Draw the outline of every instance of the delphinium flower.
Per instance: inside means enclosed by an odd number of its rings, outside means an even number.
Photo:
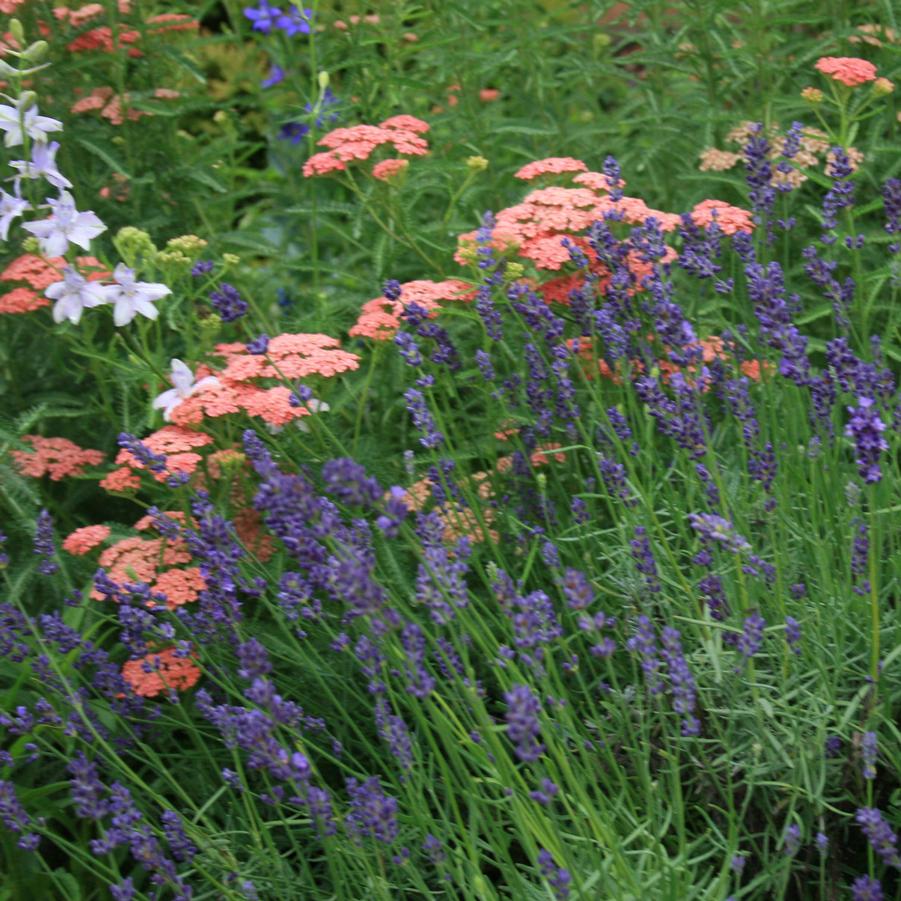
[[[221,318],[224,323],[232,322],[244,316],[250,307],[233,285],[223,281],[216,291],[211,292],[209,298],[211,305]]]
[[[63,124],[58,120],[39,115],[37,106],[33,102],[33,95],[30,91],[15,101],[15,106],[0,105],[0,128],[5,134],[4,141],[5,147],[12,147],[23,143],[25,133],[34,141],[46,142],[48,133],[62,130]]]
[[[15,194],[10,194],[0,188],[0,240],[7,241],[9,229],[13,219],[19,217],[27,210],[31,208],[27,200],[23,199],[20,194],[20,185],[17,179],[14,185]]]
[[[282,14],[282,9],[273,6],[266,0],[259,0],[258,7],[245,7],[244,14],[253,24],[253,30],[266,34],[270,33],[273,27],[277,27],[278,19]]]
[[[373,776],[362,783],[350,776],[346,781],[351,807],[346,819],[346,826],[349,834],[356,839],[371,837],[386,844],[392,843],[397,836],[399,829],[397,818],[397,800],[382,791],[379,777]]]
[[[570,873],[565,869],[557,866],[552,854],[545,849],[541,849],[538,856],[538,862],[541,875],[546,879],[554,891],[555,898],[559,901],[564,901],[569,897],[572,878]]]
[[[700,722],[694,714],[696,699],[696,685],[683,653],[679,631],[666,625],[661,633],[662,655],[667,664],[672,689],[674,710],[682,716],[682,735],[693,736],[700,734]]]
[[[170,420],[172,411],[186,399],[202,388],[220,385],[219,379],[212,376],[207,376],[195,382],[194,375],[188,366],[178,359],[172,359],[171,364],[171,379],[174,387],[157,396],[153,402],[153,409],[163,409],[163,417],[166,422]]]
[[[528,762],[537,760],[545,750],[544,746],[538,739],[540,732],[540,726],[538,718],[541,708],[540,703],[527,685],[515,685],[503,696],[507,705],[506,718],[508,736],[515,746],[515,753],[520,760]]]
[[[37,237],[43,254],[49,257],[65,255],[71,242],[86,250],[90,248],[90,241],[106,230],[105,224],[91,211],[80,212],[76,209],[74,199],[67,191],[62,191],[57,199],[48,199],[47,203],[52,213],[48,219],[25,223],[23,228]]]
[[[852,901],[884,901],[884,896],[881,884],[878,879],[863,875],[856,878],[851,887]]]
[[[821,831],[818,831],[815,837],[815,844],[821,856],[825,856],[828,852],[829,846],[829,839],[827,835]]]
[[[267,78],[260,82],[260,86],[265,89],[272,87],[280,83],[284,80],[286,73],[282,67],[274,63],[270,67],[270,72]]]
[[[31,179],[43,178],[52,186],[61,191],[72,186],[71,181],[61,174],[56,166],[55,157],[60,146],[59,142],[36,142],[32,147],[32,156],[30,161],[18,160],[9,162],[10,167],[18,171],[20,177]]]
[[[876,732],[868,731],[863,736],[861,744],[862,774],[865,780],[874,780],[877,774],[876,769],[876,765],[878,754],[878,740]]]
[[[66,319],[75,324],[79,322],[84,309],[97,307],[106,303],[105,291],[103,287],[88,280],[71,266],[66,266],[63,272],[63,280],[50,285],[45,291],[45,295],[55,302],[52,313],[54,321],[58,323]]]
[[[37,570],[44,575],[51,575],[60,568],[53,558],[56,552],[53,536],[53,522],[50,514],[46,509],[42,509],[37,517],[34,541],[34,553],[42,558]]]
[[[862,828],[871,846],[882,859],[886,865],[901,869],[901,857],[896,846],[898,841],[897,837],[883,817],[881,811],[876,808],[859,808],[855,815],[855,819]]]
[[[312,9],[300,9],[294,6],[289,0],[289,11],[278,16],[276,22],[276,26],[286,33],[287,36],[292,37],[298,34],[309,34],[311,29]]]
[[[888,441],[882,436],[887,426],[880,417],[873,398],[861,396],[857,401],[857,407],[848,406],[847,410],[852,415],[845,429],[845,434],[854,439],[856,450],[856,460],[859,474],[868,485],[878,482],[882,479],[882,471],[878,462],[881,453],[889,449]]]
[[[127,324],[140,314],[152,320],[158,317],[159,311],[154,302],[172,293],[164,284],[135,281],[135,271],[121,262],[113,272],[114,284],[103,287],[103,291],[106,301],[114,305],[114,323],[118,328]]]

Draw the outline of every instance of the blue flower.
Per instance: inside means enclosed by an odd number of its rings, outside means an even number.
[[[278,134],[278,138],[282,140],[288,140],[295,145],[299,144],[310,131],[310,127],[304,123],[294,122],[290,122],[280,127]]]
[[[258,8],[248,7],[244,9],[244,15],[253,22],[253,30],[259,31],[265,34],[269,34],[273,27],[279,25],[280,19],[283,15],[281,9],[272,6],[265,0],[260,0]]]
[[[309,34],[311,27],[312,9],[301,9],[294,8],[290,12],[280,15],[276,23],[277,27],[283,30],[289,37],[299,34]]]
[[[261,87],[265,89],[275,86],[285,79],[285,70],[276,64],[272,64],[270,68],[270,73],[268,77],[261,82]]]

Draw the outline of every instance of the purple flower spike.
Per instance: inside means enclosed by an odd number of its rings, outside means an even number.
[[[888,450],[889,446],[882,434],[887,427],[879,416],[872,398],[866,397],[858,397],[858,407],[847,407],[851,417],[844,434],[854,439],[856,447],[856,460],[860,476],[868,483],[875,483],[881,480],[882,474],[878,461],[881,452]]]
[[[872,879],[865,875],[857,878],[852,885],[852,901],[884,901],[884,896],[881,884],[877,879]]]
[[[861,808],[856,811],[855,819],[861,826],[870,844],[883,860],[885,864],[901,869],[901,857],[898,852],[897,845],[898,838],[884,819],[880,810],[876,808]]]

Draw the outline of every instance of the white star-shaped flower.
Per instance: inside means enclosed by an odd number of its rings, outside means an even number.
[[[10,162],[11,167],[18,170],[21,176],[31,179],[44,178],[53,186],[61,191],[66,188],[72,187],[72,183],[58,171],[55,160],[56,154],[60,146],[59,142],[48,143],[36,142],[32,148],[32,161],[19,160]]]
[[[172,411],[186,399],[202,388],[220,385],[218,378],[209,375],[195,382],[193,373],[187,365],[178,359],[171,359],[171,380],[174,387],[160,394],[153,402],[153,409],[163,409],[163,417],[166,422],[170,421]]]
[[[8,237],[8,232],[13,219],[19,216],[30,207],[29,203],[20,196],[20,187],[17,179],[15,186],[15,194],[11,195],[0,189],[0,240],[6,241]]]
[[[35,141],[43,142],[47,140],[47,133],[62,130],[63,126],[59,120],[39,115],[37,106],[33,105],[23,112],[22,108],[23,104],[21,98],[15,106],[5,105],[0,105],[0,130],[5,132],[4,143],[6,147],[12,147],[23,143],[23,135],[26,134]]]
[[[140,282],[135,281],[135,271],[120,262],[112,273],[115,283],[104,287],[105,296],[108,302],[114,304],[114,324],[119,327],[129,324],[138,313],[150,319],[156,319],[159,311],[154,302],[170,294],[171,290],[163,284]]]
[[[72,242],[85,250],[89,249],[90,241],[106,230],[106,226],[92,211],[80,212],[76,209],[72,196],[63,190],[58,200],[47,200],[52,213],[48,219],[23,224],[25,229],[35,235],[39,240],[42,253],[47,256],[63,256]]]
[[[45,291],[45,295],[56,302],[52,313],[54,321],[58,323],[66,319],[77,325],[84,309],[99,306],[105,303],[104,288],[98,284],[90,282],[73,268],[67,266],[63,272],[63,280],[50,285]]]

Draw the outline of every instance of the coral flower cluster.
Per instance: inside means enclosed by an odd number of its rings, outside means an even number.
[[[376,126],[365,125],[337,128],[325,135],[317,144],[329,149],[309,158],[303,166],[303,174],[307,177],[323,175],[338,171],[346,171],[348,163],[367,161],[377,148],[386,146],[401,156],[420,156],[428,153],[428,142],[420,136],[429,130],[429,124],[410,115],[398,115],[385,120]],[[385,177],[382,169],[379,177]]]
[[[349,334],[353,337],[365,337],[377,340],[388,340],[394,336],[400,325],[400,318],[405,305],[414,303],[434,315],[444,301],[470,299],[472,292],[470,286],[460,280],[449,279],[439,282],[424,280],[416,280],[401,284],[399,297],[393,300],[383,295],[365,303],[355,325],[351,327]]]
[[[286,333],[269,340],[266,355],[249,353],[246,345],[238,343],[224,343],[216,346],[214,353],[225,360],[225,367],[214,374],[219,382],[188,397],[172,410],[171,422],[183,426],[195,425],[206,419],[242,412],[259,417],[271,425],[281,426],[314,412],[316,406],[311,402],[299,403],[286,382],[314,377],[329,378],[359,368],[359,357],[340,348],[338,340],[327,335],[306,333],[294,334]],[[209,372],[198,370],[198,375],[209,375]]]
[[[50,301],[40,293],[51,285],[60,281],[66,261],[60,256],[48,259],[34,254],[27,253],[18,257],[8,264],[0,275],[0,283],[13,282],[25,282],[27,287],[20,285],[12,288],[0,296],[0,314],[24,314],[50,305]],[[83,256],[75,259],[79,269],[89,282],[107,278],[110,274],[95,257]]]
[[[876,67],[871,63],[863,59],[850,57],[821,57],[815,64],[816,69],[836,81],[850,87],[856,86],[876,80],[877,75]]]
[[[22,474],[36,478],[48,475],[52,481],[84,475],[85,466],[98,466],[104,459],[104,453],[98,450],[81,448],[70,440],[59,437],[44,437],[37,435],[26,435],[21,439],[31,445],[32,452],[16,450],[10,452],[17,467]]]
[[[190,656],[183,656],[174,648],[167,648],[149,653],[143,657],[127,661],[122,668],[122,675],[135,694],[144,697],[155,697],[163,693],[180,692],[186,691],[195,685],[201,676],[201,671]]]

